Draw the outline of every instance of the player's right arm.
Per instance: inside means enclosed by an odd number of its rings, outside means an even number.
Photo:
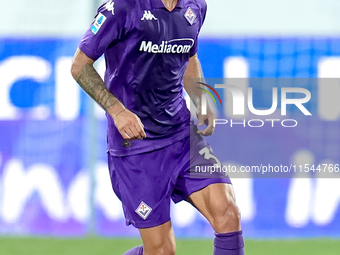
[[[144,127],[138,116],[133,113],[124,107],[124,105],[107,89],[105,84],[93,66],[94,61],[78,48],[75,54],[72,65],[71,71],[72,75],[85,92],[95,100],[113,119],[118,130],[124,139],[141,139],[147,137],[144,131]]]

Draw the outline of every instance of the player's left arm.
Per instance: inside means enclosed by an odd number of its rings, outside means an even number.
[[[202,87],[202,85],[196,82],[203,82],[203,75],[201,65],[199,60],[197,54],[196,54],[190,57],[184,78],[184,87],[194,104],[197,108],[197,112],[198,124],[200,126],[206,125],[206,128],[202,130],[198,130],[197,133],[206,136],[212,135],[214,131],[214,127],[213,122],[214,124],[215,115],[210,108],[207,103],[207,114],[203,115],[201,112],[201,101],[202,95],[204,91],[196,87]]]

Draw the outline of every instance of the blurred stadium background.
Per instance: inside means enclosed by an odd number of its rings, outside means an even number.
[[[80,89],[70,75],[70,64],[80,38],[91,22],[101,1],[89,0],[56,1],[36,0],[21,0],[9,1],[1,0],[0,34],[0,254],[122,254],[124,250],[139,243],[137,231],[132,227],[126,227],[120,203],[111,190],[106,163],[106,123],[103,111],[92,102]],[[273,132],[267,129],[255,132],[250,129],[225,130],[209,140],[222,162],[238,164],[301,164],[340,163],[340,84],[335,83],[325,91],[321,81],[316,78],[340,78],[340,2],[336,0],[288,0],[284,1],[254,0],[227,1],[208,0],[208,15],[201,34],[199,53],[205,77],[248,78],[307,78],[315,81],[305,85],[313,94],[310,106],[313,113],[313,120],[302,121],[299,129]],[[242,224],[247,242],[246,254],[340,254],[340,180],[336,174],[334,178],[312,178],[306,173],[303,178],[277,179],[243,178],[234,180],[237,202],[243,214]],[[179,239],[178,254],[211,254],[212,230],[202,217],[188,204],[182,202],[172,209],[172,219],[176,235]],[[257,85],[257,107],[266,107],[271,101],[264,85]],[[102,74],[106,65],[101,59],[96,65]],[[221,135],[229,142],[227,146],[218,142]],[[329,97],[334,97],[334,103],[329,103]]]

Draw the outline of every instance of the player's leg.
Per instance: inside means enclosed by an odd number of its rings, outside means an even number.
[[[194,205],[207,219],[215,230],[214,249],[214,255],[244,255],[244,245],[240,222],[240,213],[238,208],[235,203],[235,199],[232,185],[223,183],[215,183],[195,192],[190,195],[188,201]]]
[[[143,242],[143,246],[138,246],[128,251],[123,255],[171,255],[175,254],[176,247],[174,234],[170,220],[162,225],[150,228],[139,229],[141,237]]]
[[[240,225],[240,213],[235,203],[235,198],[230,179],[222,173],[214,172],[214,174],[206,172],[196,172],[196,166],[205,166],[210,167],[221,164],[214,154],[211,148],[201,136],[197,134],[195,126],[192,126],[190,138],[190,147],[186,149],[190,152],[190,159],[186,170],[182,172],[177,181],[175,189],[172,195],[174,202],[178,202],[184,199],[192,203],[208,220],[216,232],[214,243],[214,255],[239,255],[244,254],[244,248],[242,233]]]
[[[235,198],[233,190],[232,185],[223,183],[216,183],[208,186],[190,195],[188,201],[194,205],[207,219],[217,233],[225,233],[239,231],[241,230],[240,221],[240,213],[238,208],[235,203]]]
[[[173,231],[170,220],[170,197],[173,191],[180,169],[177,162],[187,162],[181,158],[185,157],[183,141],[179,141],[164,148],[141,154],[122,157],[117,157],[109,155],[108,161],[112,186],[117,196],[122,202],[127,225],[131,224],[139,229],[143,243],[143,247],[137,247],[127,252],[126,255],[170,255],[175,254],[175,240]]]
[[[174,255],[176,251],[175,238],[172,226],[170,220],[162,225],[151,228],[139,229],[143,243],[144,251],[144,255]]]

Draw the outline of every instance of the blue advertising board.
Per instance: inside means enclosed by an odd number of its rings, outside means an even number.
[[[103,112],[96,106],[89,106],[91,101],[74,81],[70,73],[70,66],[78,41],[69,39],[4,39],[0,40],[0,234],[23,234],[69,236],[84,235],[91,231],[99,235],[135,236],[139,233],[132,227],[126,227],[121,205],[111,188],[106,162],[106,122]],[[230,117],[224,110],[225,106],[217,105],[217,110],[222,113],[217,118],[229,121],[228,125],[217,125],[215,135],[207,139],[223,165],[231,165],[240,168],[286,167],[295,169],[289,177],[271,176],[249,174],[248,178],[236,176],[232,179],[239,207],[242,213],[242,225],[246,237],[254,237],[340,236],[340,181],[338,167],[340,163],[340,103],[329,104],[329,97],[324,95],[324,88],[329,86],[319,79],[340,78],[340,38],[235,38],[231,39],[204,39],[200,41],[199,55],[206,78],[241,78],[254,88],[254,105],[257,109],[270,107],[272,99],[272,85],[257,82],[256,78],[298,78],[309,80],[303,85],[311,94],[311,99],[305,106],[312,114],[311,118],[301,117],[301,111],[296,107],[287,107],[288,119],[297,119],[299,123],[297,128],[285,128],[281,120],[274,123],[279,126],[272,128],[272,121],[260,128],[253,128],[259,118],[234,119],[241,124],[230,126]],[[186,237],[209,237],[213,232],[206,220],[187,203],[182,202],[173,206],[171,213],[175,234]],[[329,172],[332,178],[317,178],[322,170]],[[335,83],[330,87],[334,94],[340,91],[340,83]],[[105,66],[103,60],[99,60],[97,68],[101,74]],[[224,103],[229,95],[218,89]],[[277,84],[279,90],[285,86]]]

